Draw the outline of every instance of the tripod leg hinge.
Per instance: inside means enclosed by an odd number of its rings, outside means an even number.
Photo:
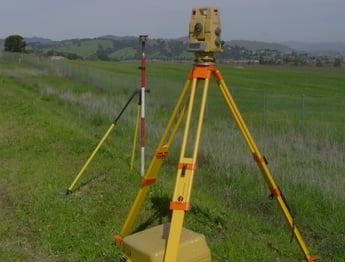
[[[267,166],[268,163],[266,158],[264,157],[266,156],[260,156],[254,155],[255,162],[256,161],[259,165],[261,163],[265,163]]]
[[[154,184],[156,182],[156,178],[143,178],[142,181],[142,186],[146,186]]]
[[[271,193],[272,198],[273,196],[277,196],[281,195],[281,192],[279,188],[277,186],[276,188],[272,188],[271,191],[272,195]]]
[[[170,210],[182,210],[189,211],[190,209],[190,202],[183,202],[177,201],[173,201],[171,202],[170,203]]]
[[[162,149],[164,150],[159,150],[155,152],[155,156],[158,158],[165,158],[168,154],[168,150],[166,149]]]
[[[179,164],[178,162],[177,169],[184,169],[195,170],[197,169],[197,165],[196,164],[184,163],[180,162]]]
[[[113,237],[118,247],[119,246],[122,244],[123,239],[121,235],[113,235]]]

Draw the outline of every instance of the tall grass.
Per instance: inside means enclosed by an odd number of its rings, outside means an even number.
[[[261,70],[254,68],[244,68],[220,66],[221,70],[226,81],[241,110],[249,124],[255,124],[255,129],[260,130],[268,135],[271,130],[285,132],[285,130],[293,128],[297,134],[323,137],[339,144],[343,143],[343,135],[345,116],[341,113],[344,106],[344,98],[337,94],[343,94],[344,75],[339,73],[306,71],[278,70],[271,69]],[[94,87],[100,91],[109,94],[130,96],[133,90],[140,87],[139,71],[135,63],[75,61],[56,61],[29,55],[19,55],[5,53],[5,58],[29,64],[44,70],[49,73],[75,80]],[[173,108],[174,100],[169,98],[177,97],[191,68],[190,64],[154,63],[149,63],[147,71],[147,86],[152,92],[147,99],[153,98],[160,108]],[[227,110],[222,98],[214,85],[209,95],[209,108],[213,110],[213,117],[226,117]]]
[[[71,198],[64,198],[65,190],[87,157],[127,99],[133,88],[124,89],[116,83],[115,92],[101,91],[92,84],[86,85],[16,64],[2,62],[0,80],[2,84],[0,153],[4,163],[0,168],[1,190],[1,204],[6,197],[8,203],[1,207],[11,212],[0,216],[3,226],[0,231],[3,236],[0,253],[11,261],[11,253],[20,250],[13,260],[29,260],[33,253],[38,253],[38,261],[77,261],[113,261],[120,252],[112,245],[111,234],[119,232],[140,182],[140,177],[127,169],[135,120],[136,104],[131,105],[86,173]],[[272,174],[288,200],[297,224],[313,254],[318,254],[327,261],[341,261],[344,254],[345,216],[343,171],[345,167],[343,108],[344,90],[340,89],[344,77],[329,73],[298,72],[223,67],[222,72],[259,147],[267,158]],[[206,235],[215,261],[294,261],[302,259],[296,244],[289,245],[290,234],[275,204],[268,198],[269,192],[244,141],[215,85],[212,83],[205,117],[198,162],[198,170],[192,195],[192,210],[186,217],[185,226]],[[148,85],[151,90],[147,103],[147,160],[152,155],[184,83],[189,65],[152,64],[152,76],[148,75]],[[171,196],[179,151],[181,134],[179,133],[137,224],[137,229],[169,220],[169,212],[164,209]],[[127,63],[95,63],[95,67],[106,75],[111,68],[122,70],[120,81],[138,73]],[[300,90],[301,85],[312,85],[315,76],[315,89],[331,102],[332,110],[320,110],[320,100],[313,100],[314,91]],[[306,100],[305,133],[300,133],[301,99],[303,94]],[[283,79],[292,79],[282,83],[283,88],[278,91],[275,85]],[[173,76],[163,77],[165,67]],[[327,92],[328,83],[333,83],[332,93]],[[317,120],[320,114],[324,117],[329,115],[325,121]],[[25,239],[23,250],[18,243],[21,239]],[[24,223],[25,233],[17,235]],[[93,75],[91,68],[88,74]]]

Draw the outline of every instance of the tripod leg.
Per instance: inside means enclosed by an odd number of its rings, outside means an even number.
[[[118,115],[105,134],[96,147],[84,165],[72,183],[69,188],[68,188],[66,193],[67,195],[71,193],[73,188],[92,160],[100,148],[115,126],[127,107],[131,101],[139,91],[135,90]]]
[[[232,113],[237,124],[244,138],[247,143],[252,154],[259,167],[266,182],[272,194],[276,199],[285,218],[297,241],[297,242],[305,257],[306,261],[315,261],[320,258],[317,256],[311,256],[307,247],[295,223],[286,201],[281,191],[275,182],[267,166],[267,163],[265,158],[259,151],[244,121],[224,81],[219,71],[216,71],[215,74],[219,88],[225,99],[229,108]]]
[[[115,124],[112,124],[107,131],[94,150],[82,168],[70,186],[67,190],[66,194],[68,194],[72,193],[72,190],[75,185],[82,175],[100,148],[115,126]]]
[[[125,222],[122,228],[120,235],[114,235],[114,239],[118,245],[122,243],[122,238],[129,234],[138,215],[149,190],[151,185],[154,183],[157,177],[164,160],[168,153],[171,145],[185,114],[185,113],[189,106],[188,101],[185,104],[183,108],[182,105],[185,99],[187,91],[189,90],[191,81],[189,78],[186,82],[184,87],[174,109],[166,128],[158,146],[142,181],[141,187],[132,206]],[[178,113],[180,113],[178,119],[177,117]]]
[[[192,157],[185,157],[188,140],[192,110],[192,106],[188,109],[181,151],[180,159],[178,165],[177,175],[174,193],[172,202],[170,204],[170,208],[172,211],[172,216],[164,262],[177,261],[180,240],[182,231],[185,212],[190,210],[190,198],[196,167],[196,163],[203,122],[209,83],[209,78],[206,78],[204,85],[203,94],[201,102],[197,127]],[[194,101],[195,93],[197,86],[198,80],[193,78],[193,82],[190,99],[189,103],[192,105]]]

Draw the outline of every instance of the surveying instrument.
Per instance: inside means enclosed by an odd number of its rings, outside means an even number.
[[[214,7],[201,7],[192,9],[192,15],[189,27],[189,43],[188,50],[195,53],[194,64],[164,132],[147,170],[142,180],[140,189],[119,235],[114,236],[116,243],[123,246],[124,261],[138,262],[155,261],[173,262],[178,261],[211,261],[211,255],[204,236],[183,227],[185,213],[191,209],[190,199],[194,177],[197,167],[197,159],[210,79],[215,78],[220,91],[224,98],[267,184],[272,196],[276,199],[291,231],[304,255],[305,260],[309,262],[319,260],[318,256],[311,256],[305,243],[295,223],[289,208],[280,188],[276,184],[268,168],[266,159],[259,151],[224,81],[221,72],[217,69],[214,53],[223,51],[223,42],[221,38],[221,26],[218,8]],[[161,225],[130,235],[134,223],[152,184],[154,184],[164,160],[167,156],[176,134],[185,118],[181,150],[178,164],[176,182],[172,199],[170,203],[170,208],[172,215],[170,223]],[[195,135],[190,135],[193,106],[195,102],[197,88],[202,81],[204,82],[200,103],[199,114],[197,119]],[[194,146],[191,154],[187,153],[187,147],[194,142]],[[195,137],[190,144],[191,137]]]

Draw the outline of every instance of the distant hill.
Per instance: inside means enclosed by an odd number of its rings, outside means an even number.
[[[140,58],[140,43],[138,37],[130,36],[121,36],[123,37],[108,35],[90,39],[72,39],[60,41],[50,41],[30,42],[27,46],[42,54],[51,55],[63,55],[68,57],[72,55],[76,58],[91,59],[94,57],[106,58],[116,60],[128,60]],[[182,41],[176,40],[152,39],[148,39],[146,47],[148,53],[150,53],[150,58],[163,60],[172,59],[188,59],[192,58],[192,54],[185,51],[187,46]]]
[[[24,41],[28,44],[33,43],[40,43],[44,44],[45,43],[52,43],[53,41],[49,39],[40,37],[24,37]]]
[[[344,53],[345,51],[345,42],[324,42],[316,43],[302,42],[290,41],[283,43],[287,46],[293,49],[306,52],[319,53]]]
[[[140,58],[140,44],[137,37],[131,36],[123,36],[105,35],[100,37],[89,39],[72,39],[60,41],[50,41],[46,39],[39,39],[35,42],[32,38],[27,42],[28,46],[36,50],[40,53],[48,55],[63,55],[69,57],[88,59],[96,57],[106,58],[116,60],[128,60]],[[194,57],[193,53],[187,52],[187,47],[188,37],[181,37],[174,39],[148,39],[146,47],[147,51],[150,55],[150,59],[169,60],[190,60]],[[225,52],[218,56],[228,60],[232,52],[236,52],[236,56],[238,59],[238,49],[247,49],[249,52],[263,49],[268,50],[275,50],[280,52],[284,52],[290,50],[288,47],[278,43],[269,43],[254,41],[232,40],[225,43]]]
[[[137,36],[125,36],[105,35],[94,38],[72,39],[58,41],[53,41],[47,38],[35,37],[24,37],[28,48],[40,54],[49,56],[58,55],[73,59],[90,59],[113,60],[131,60],[140,59],[141,55],[141,45]],[[340,52],[345,52],[345,43],[332,43],[324,44],[296,42],[287,42],[283,44],[277,43],[270,43],[259,41],[232,40],[226,42],[224,46],[224,52],[216,54],[217,58],[224,61],[228,61],[239,60],[257,63],[260,57],[264,57],[270,60],[274,59],[279,61],[283,59],[288,60],[285,56],[293,51],[301,51],[315,55],[328,53],[338,54]],[[149,54],[149,59],[156,60],[172,60],[189,61],[193,59],[194,54],[187,51],[188,41],[188,37],[184,36],[176,39],[148,39],[146,46],[146,53]],[[3,49],[4,40],[0,38],[0,48]]]
[[[107,39],[120,41],[121,40],[138,40],[138,37],[132,36],[119,36],[109,35],[105,35],[103,36],[95,38],[98,39],[96,38],[101,39]]]
[[[249,50],[257,51],[258,50],[262,50],[266,49],[279,51],[282,52],[286,52],[291,50],[292,49],[287,46],[279,43],[270,43],[259,41],[236,40],[232,40],[227,42],[227,44],[231,46],[238,46],[243,47]]]

